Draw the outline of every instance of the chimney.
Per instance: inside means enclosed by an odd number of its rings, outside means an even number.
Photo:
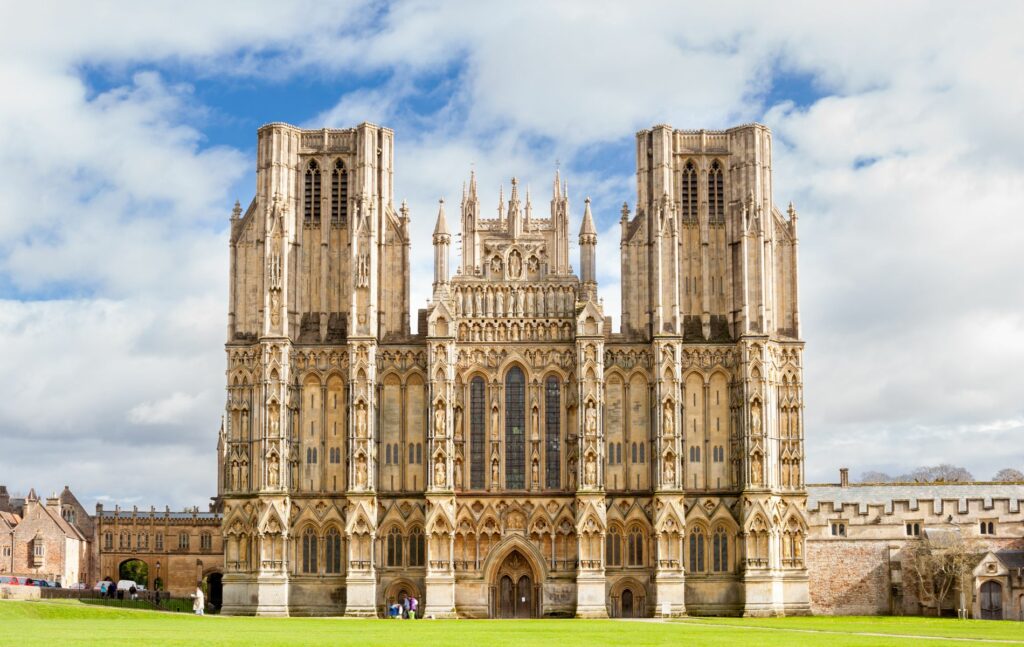
[[[848,487],[849,483],[849,468],[844,467],[840,469],[840,487]]]
[[[54,491],[51,496],[46,499],[46,507],[52,511],[56,511],[59,515],[60,509],[60,499]]]
[[[0,511],[10,512],[10,496],[7,489],[6,485],[0,485]]]

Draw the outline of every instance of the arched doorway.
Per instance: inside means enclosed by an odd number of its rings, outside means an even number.
[[[385,596],[385,610],[386,616],[390,609],[392,604],[398,604],[404,608],[405,601],[410,598],[416,598],[419,611],[417,614],[417,619],[421,618],[422,611],[425,606],[425,599],[420,595],[418,587],[406,580],[399,580],[390,585]]]
[[[218,572],[213,572],[206,575],[207,589],[207,599],[209,604],[213,606],[215,610],[220,610],[222,603],[222,574]]]
[[[981,619],[999,620],[1003,620],[1002,595],[1002,586],[998,581],[989,580],[982,584],[980,592]]]
[[[629,618],[634,617],[634,602],[632,590],[628,588],[623,590],[621,597],[621,613],[622,617]]]
[[[118,580],[129,580],[133,581],[138,585],[148,588],[149,586],[148,565],[144,561],[137,559],[124,560],[119,566],[118,573]]]
[[[491,589],[491,617],[507,619],[512,618],[532,618],[539,617],[540,588],[529,560],[516,548],[506,556],[496,571]]]

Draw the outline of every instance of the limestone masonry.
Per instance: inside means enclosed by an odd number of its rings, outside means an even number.
[[[514,179],[488,216],[472,173],[458,205],[439,205],[434,232],[433,296],[419,315],[418,335],[410,334],[409,209],[393,203],[393,131],[366,123],[351,129],[304,130],[276,122],[258,130],[256,195],[244,213],[238,205],[232,218],[226,420],[219,448],[225,541],[224,608],[225,613],[374,615],[403,593],[419,596],[427,615],[485,617],[809,613],[806,498],[803,476],[802,354],[797,287],[797,214],[782,214],[772,203],[771,131],[756,123],[722,131],[681,131],[661,124],[636,136],[637,202],[621,209],[622,327],[614,333],[597,296],[594,223],[589,200],[582,210],[579,276],[569,267],[570,209],[566,186],[555,172],[545,214]],[[448,267],[453,233],[461,238],[461,260]]]

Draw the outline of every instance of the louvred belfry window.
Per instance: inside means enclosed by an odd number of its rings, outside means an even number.
[[[724,222],[724,194],[723,171],[720,163],[716,160],[712,164],[708,174],[708,196],[709,220],[712,222]]]
[[[335,163],[331,178],[331,215],[332,223],[338,225],[345,225],[347,221],[349,185],[349,175],[342,160],[338,159]]]
[[[683,218],[689,220],[696,220],[697,216],[697,199],[698,191],[697,172],[693,162],[688,160],[682,172],[682,183],[681,190],[682,212]]]
[[[304,218],[306,223],[319,223],[321,214],[321,176],[319,166],[315,160],[311,160],[308,166],[305,174],[304,193]]]

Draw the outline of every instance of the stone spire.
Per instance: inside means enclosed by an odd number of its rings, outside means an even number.
[[[583,298],[596,300],[596,252],[597,234],[591,210],[591,201],[588,196],[585,201],[585,210],[579,234],[582,292]]]
[[[439,286],[447,283],[449,275],[448,268],[450,239],[451,237],[447,225],[443,197],[439,201],[439,210],[433,235],[434,257],[434,286],[435,292]]]

